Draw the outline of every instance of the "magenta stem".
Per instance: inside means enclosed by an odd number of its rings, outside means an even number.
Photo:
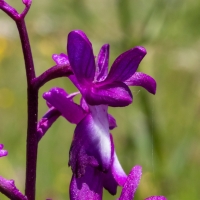
[[[32,82],[35,77],[35,73],[33,60],[32,55],[30,44],[27,31],[26,26],[24,19],[19,19],[21,20],[17,20],[16,23],[19,33],[21,41],[22,48],[24,57],[26,71],[28,87],[33,85],[32,84]]]
[[[66,65],[60,66],[56,66],[58,65],[54,66],[47,70],[39,76],[33,80],[33,86],[35,89],[39,89],[41,87],[47,82],[53,79],[61,77],[68,77],[68,76],[73,74],[73,73],[70,66],[64,66]]]
[[[19,19],[21,20],[16,20],[16,24],[19,32],[25,63],[26,74],[27,78],[28,91],[28,125],[27,129],[26,160],[26,177],[25,190],[25,194],[29,200],[35,200],[35,190],[36,176],[37,154],[38,146],[37,133],[37,129],[38,107],[38,89],[34,89],[32,84],[35,77],[35,73],[34,66],[31,49],[25,22],[24,19]]]

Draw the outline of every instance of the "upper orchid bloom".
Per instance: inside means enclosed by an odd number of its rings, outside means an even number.
[[[6,150],[2,149],[5,147],[4,146],[3,144],[0,144],[0,157],[6,156],[8,154],[7,150]]]
[[[68,56],[64,54],[56,55],[55,53],[53,56],[54,61],[58,64],[66,63],[70,63],[72,69],[74,73],[74,75],[69,76],[72,81],[78,88],[82,94],[87,103],[91,105],[98,105],[102,104],[115,107],[120,107],[129,105],[132,101],[132,95],[130,90],[127,86],[142,86],[151,93],[155,94],[156,90],[156,84],[155,80],[151,77],[145,74],[136,71],[141,61],[146,54],[146,50],[142,47],[136,47],[125,52],[116,58],[116,59],[112,65],[109,74],[108,72],[109,50],[109,45],[107,44],[103,45],[97,57],[97,61],[95,65],[95,59],[92,48],[92,45],[87,37],[83,31],[77,30],[69,33],[68,38],[67,48]]]

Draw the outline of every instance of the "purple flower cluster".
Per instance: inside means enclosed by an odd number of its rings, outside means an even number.
[[[109,52],[109,44],[103,45],[97,57],[94,56],[91,43],[83,31],[78,30],[68,33],[67,54],[53,55],[53,58],[57,65],[69,65],[74,74],[68,77],[80,92],[69,94],[62,88],[53,88],[46,92],[43,96],[46,101],[49,108],[48,112],[40,123],[39,130],[42,136],[55,119],[61,115],[68,121],[76,125],[72,142],[69,154],[69,161],[73,174],[70,186],[70,200],[102,200],[103,188],[107,189],[112,195],[116,195],[117,185],[123,188],[119,200],[132,200],[139,183],[142,173],[141,166],[134,166],[129,175],[127,176],[120,164],[116,154],[112,137],[110,131],[117,126],[115,118],[108,113],[108,106],[115,107],[122,107],[127,106],[132,102],[133,96],[128,86],[141,86],[151,93],[155,94],[156,90],[156,83],[153,78],[143,73],[136,71],[141,61],[146,54],[146,50],[142,47],[136,47],[125,52],[116,58],[108,74]],[[73,97],[81,93],[80,106],[73,101]],[[162,196],[152,196],[145,200],[167,200]],[[57,113],[51,118],[52,111]]]

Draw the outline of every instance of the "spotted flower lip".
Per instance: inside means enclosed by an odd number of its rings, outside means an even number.
[[[82,94],[87,103],[91,105],[100,105],[102,104],[114,107],[121,107],[129,105],[132,101],[132,94],[128,86],[141,86],[154,95],[156,91],[156,83],[154,79],[148,75],[141,72],[136,72],[137,69],[141,61],[146,54],[145,48],[138,46],[127,51],[118,56],[112,65],[109,74],[108,72],[109,50],[109,45],[107,44],[103,45],[97,57],[97,61],[95,64],[95,58],[93,52],[91,43],[85,34],[85,33],[80,30],[76,30],[69,33],[68,38],[67,48],[68,56],[63,53],[59,55],[55,54],[53,56],[54,61],[59,65],[69,63],[74,73],[75,74],[70,76],[71,81],[76,85]]]
[[[2,144],[0,144],[0,157],[7,156],[8,152],[8,151],[3,149],[4,147],[4,145]]]
[[[79,179],[78,179],[73,176],[70,185],[70,199],[73,200],[85,199],[96,200],[102,200],[103,187],[105,187],[105,182],[108,181],[110,187],[115,184],[112,179],[108,180],[107,178],[111,178],[108,175],[104,174],[96,169],[91,167],[88,167],[84,176]],[[125,180],[120,197],[116,200],[133,200],[141,178],[142,174],[142,167],[138,165],[137,165],[133,167],[128,176],[126,176]],[[167,200],[167,198],[163,196],[151,196],[145,199],[146,200]]]
[[[85,170],[85,174],[82,177],[78,178],[74,175],[73,175],[70,186],[70,200],[88,199],[88,198],[92,200],[101,200],[102,198],[103,191],[103,187],[109,191],[112,195],[115,195],[117,190],[118,185],[122,186],[125,182],[127,177],[120,164],[116,155],[114,148],[114,144],[112,139],[112,135],[110,133],[110,137],[112,153],[111,165],[109,169],[106,173],[101,171],[97,168],[92,167],[88,165]]]
[[[128,175],[126,174],[121,166],[114,149],[114,144],[112,139],[112,135],[110,134],[112,152],[112,163],[110,168],[108,172],[104,173],[96,168],[89,166],[87,166],[85,174],[81,178],[77,178],[73,175],[70,185],[70,199],[73,200],[85,199],[98,200],[102,200],[103,187],[108,190],[111,194],[115,195],[118,185],[122,187],[122,191],[120,196],[117,200],[133,200],[137,189],[139,185],[142,174],[142,167],[138,165],[134,166]],[[168,200],[163,196],[152,196],[145,199],[146,200]]]

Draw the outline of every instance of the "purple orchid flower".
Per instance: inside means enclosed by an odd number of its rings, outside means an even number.
[[[127,85],[133,85],[142,86],[150,92],[155,94],[156,88],[156,83],[154,79],[147,75],[136,71],[140,62],[146,53],[146,50],[142,47],[136,47],[122,54],[117,58],[112,66],[109,75],[108,72],[109,45],[104,45],[101,49],[97,58],[97,67],[95,64],[95,58],[92,51],[92,46],[86,35],[81,31],[72,31],[68,37],[68,43],[67,47],[68,51],[68,56],[64,54],[56,55],[54,53],[53,58],[57,65],[70,65],[74,73],[75,74],[70,76],[71,81],[75,84],[81,93],[85,102],[86,100],[87,109],[89,109],[90,113],[77,127],[75,131],[75,138],[72,144],[71,152],[75,152],[76,147],[75,142],[85,140],[88,131],[93,132],[93,126],[95,127],[102,126],[97,130],[96,128],[96,134],[90,133],[93,137],[99,135],[98,138],[91,140],[92,143],[87,144],[89,149],[94,142],[98,141],[99,147],[94,144],[93,146],[98,149],[98,154],[94,154],[92,147],[89,151],[93,152],[92,155],[98,156],[99,166],[103,171],[109,168],[111,157],[111,153],[108,124],[107,118],[106,118],[108,106],[126,106],[132,102],[132,95]],[[81,133],[85,129],[85,135]],[[99,121],[99,118],[104,119],[103,121]],[[72,163],[72,170],[75,170]],[[93,123],[89,122],[93,121]]]
[[[0,144],[0,157],[7,156],[8,152],[8,151],[3,149],[4,147],[4,145],[2,144]]]
[[[109,45],[107,44],[103,45],[97,57],[97,64],[95,64],[95,58],[93,52],[91,43],[85,34],[85,33],[80,30],[69,32],[67,46],[68,56],[63,53],[59,55],[55,54],[54,53],[53,58],[57,65],[68,64],[70,63],[70,65],[74,74],[70,76],[71,81],[75,84],[81,93],[88,104],[93,105],[100,105],[102,104],[115,107],[121,107],[129,105],[132,101],[132,95],[130,90],[127,86],[141,86],[154,95],[156,91],[156,83],[154,79],[148,75],[136,71],[141,61],[146,54],[146,50],[142,47],[136,47],[125,52],[119,56],[117,58],[114,62],[109,73],[108,72],[109,50]]]
[[[57,65],[70,65],[74,74],[70,76],[70,80],[76,85],[82,95],[81,104],[78,105],[73,102],[73,98],[60,88],[54,88],[44,94],[43,96],[50,108],[58,110],[62,116],[72,123],[77,124],[74,135],[70,151],[69,165],[71,166],[73,173],[70,188],[70,199],[76,200],[88,198],[98,200],[102,199],[102,191],[104,186],[112,195],[116,194],[116,189],[118,185],[123,186],[127,180],[127,176],[123,170],[117,158],[109,129],[116,128],[116,120],[107,112],[108,106],[126,106],[132,102],[132,94],[128,87],[129,85],[134,86],[141,86],[155,95],[156,87],[156,83],[154,79],[147,75],[136,71],[140,62],[146,53],[144,47],[136,47],[124,53],[117,58],[112,66],[109,75],[108,71],[109,45],[104,45],[101,49],[97,58],[97,67],[95,64],[95,58],[93,54],[91,43],[82,31],[72,31],[68,37],[68,56],[64,54],[56,55],[54,53],[53,58]],[[40,130],[45,130],[48,125],[45,120],[45,127]],[[51,119],[49,124],[52,125]]]
[[[98,166],[102,171],[106,171],[109,169],[111,161],[111,147],[108,118],[107,110],[109,106],[126,106],[132,102],[132,94],[127,85],[133,85],[142,86],[150,92],[155,94],[156,87],[156,83],[154,79],[147,75],[136,71],[140,62],[146,53],[146,50],[142,47],[136,47],[122,54],[117,58],[112,66],[109,75],[108,72],[109,45],[104,45],[101,49],[97,58],[97,67],[95,64],[95,58],[92,50],[92,46],[86,35],[81,31],[72,31],[68,37],[68,43],[67,47],[68,51],[68,56],[64,54],[56,55],[54,53],[53,58],[57,65],[70,65],[74,73],[75,74],[70,76],[71,81],[76,85],[83,97],[82,100],[82,105],[86,107],[88,113],[82,121],[76,127],[73,141],[70,152],[70,164],[74,173],[78,176],[82,176],[86,165],[82,166],[76,164],[82,159],[83,150],[87,149],[87,155],[90,155],[89,161],[94,157],[98,160]],[[53,91],[44,95],[44,97],[50,104],[61,112],[67,107],[66,104],[65,99],[67,99],[66,94],[60,90]],[[63,113],[64,117],[67,113]],[[110,120],[113,118],[109,116]]]

